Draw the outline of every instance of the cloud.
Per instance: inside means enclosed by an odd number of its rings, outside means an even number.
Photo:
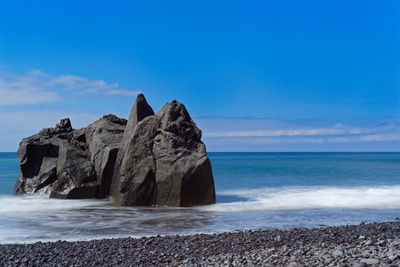
[[[395,134],[379,134],[359,136],[334,137],[322,137],[314,138],[316,137],[308,138],[267,138],[249,139],[244,142],[248,142],[258,144],[297,144],[301,143],[308,144],[335,144],[358,143],[362,143],[389,142],[400,141],[400,133]]]
[[[245,131],[221,132],[211,132],[204,135],[207,137],[269,137],[292,136],[305,136],[328,135],[333,135],[344,134],[347,132],[342,129],[326,129],[323,128],[319,129],[299,129],[285,130],[281,129],[273,130],[267,130]]]
[[[204,126],[203,131],[203,135],[207,143],[214,144],[224,144],[233,146],[245,144],[251,145],[264,144],[324,144],[387,143],[400,141],[400,119],[385,120],[374,122],[355,123],[333,122],[330,127],[326,122],[298,121],[280,121],[268,119],[247,120],[247,124],[243,128],[243,118],[234,119],[218,118],[208,119],[208,123],[205,119],[200,118],[199,122],[200,126]]]
[[[118,83],[108,83],[103,80],[94,80],[83,77],[71,75],[62,75],[54,76],[39,70],[34,70],[22,75],[0,71],[0,105],[4,106],[34,104],[59,101],[63,99],[67,96],[82,96],[94,94],[113,96],[132,96],[137,95],[141,91],[121,88]]]
[[[33,104],[37,104],[47,102],[52,102],[60,100],[61,98],[59,94],[43,90],[31,88],[19,89],[15,89],[4,87],[0,80],[0,105],[12,105]]]
[[[292,125],[292,129],[275,129],[259,130],[237,131],[210,131],[204,134],[205,137],[212,137],[216,138],[221,137],[285,137],[308,136],[326,136],[349,135],[371,134],[372,133],[385,131],[400,130],[399,121],[395,120],[391,121],[386,121],[378,123],[378,125],[362,126],[346,126],[345,124],[339,123],[336,124],[332,127],[310,128],[306,128],[296,129],[296,125]],[[265,127],[269,127],[266,124]]]
[[[61,119],[66,118],[70,118],[73,128],[80,128],[85,126],[100,118],[105,114],[95,113],[80,113],[57,111],[30,111],[28,112],[22,111],[20,112],[0,112],[0,133],[4,133],[13,131],[16,132],[28,132],[32,134],[38,132],[43,128],[54,127]]]
[[[113,90],[109,90],[104,93],[107,95],[113,95],[130,96],[135,96],[139,93],[141,92],[139,91],[135,91],[124,89],[117,89]]]
[[[73,127],[77,129],[84,127],[103,116],[103,114],[89,113],[80,113],[57,111],[35,111],[26,112],[22,111],[20,112],[0,112],[0,134],[1,138],[0,143],[0,151],[16,151],[18,147],[18,143],[24,138],[37,133],[44,128],[54,127],[62,118],[70,118]]]

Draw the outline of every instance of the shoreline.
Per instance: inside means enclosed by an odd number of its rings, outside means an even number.
[[[166,236],[158,236],[134,238],[99,239],[87,241],[73,241],[39,242],[31,244],[8,244],[0,245],[0,266],[53,266],[58,264],[62,266],[102,266],[106,265],[121,266],[180,266],[214,265],[239,266],[247,265],[252,266],[344,266],[397,266],[400,262],[400,221],[379,223],[362,223],[358,225],[326,226],[315,228],[295,228],[288,230],[271,229],[228,232],[219,234],[205,234]]]

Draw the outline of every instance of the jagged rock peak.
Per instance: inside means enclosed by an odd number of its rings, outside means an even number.
[[[69,118],[64,118],[66,119],[61,119],[60,123],[57,123],[56,126],[57,128],[64,129],[72,129],[71,122]]]
[[[40,135],[44,137],[52,137],[52,136],[73,131],[69,117],[64,119],[61,119],[59,123],[57,123],[55,128],[45,128],[40,131],[39,134]]]
[[[126,152],[128,145],[132,142],[133,134],[136,125],[146,117],[154,115],[154,112],[150,105],[147,103],[146,99],[143,94],[139,94],[133,104],[131,108],[128,120],[118,152],[114,166],[113,176],[110,193],[118,203],[120,186],[118,183],[118,179],[120,168],[121,164]]]
[[[151,115],[154,115],[154,112],[150,105],[148,104],[146,99],[143,94],[138,94],[138,95],[131,109],[130,115],[128,121],[133,125],[135,125],[142,120],[147,117]]]
[[[109,120],[110,122],[122,125],[126,126],[125,125],[127,124],[127,120],[122,118],[120,118],[112,114],[107,114],[109,115],[104,115],[103,118]]]

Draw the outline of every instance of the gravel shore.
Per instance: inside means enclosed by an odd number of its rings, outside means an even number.
[[[185,236],[163,236],[139,238],[126,238],[71,242],[61,241],[44,243],[0,245],[0,266],[149,266],[290,266],[396,266],[400,264],[400,222],[377,223],[332,227],[322,227],[313,229],[299,228],[288,230],[266,230],[233,232],[218,234],[201,234]]]

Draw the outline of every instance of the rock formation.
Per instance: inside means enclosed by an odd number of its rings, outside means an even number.
[[[132,106],[128,120],[119,149],[116,160],[114,170],[115,173],[119,173],[121,164],[126,151],[126,149],[131,141],[132,136],[135,128],[138,122],[149,116],[154,115],[154,111],[148,104],[143,94],[139,94],[136,99]],[[118,194],[119,186],[116,180],[114,178],[112,185],[110,195],[115,196]],[[118,197],[114,197],[117,202]]]
[[[69,119],[64,119],[54,128],[43,129],[39,134],[23,139],[18,150],[21,170],[14,188],[14,193],[46,194],[53,198],[66,198],[70,199],[85,198],[103,198],[108,196],[116,154],[119,145],[127,122],[113,115],[107,115],[85,128],[73,130]]]
[[[129,206],[189,206],[215,203],[215,192],[211,164],[207,156],[205,146],[201,141],[201,130],[197,128],[183,104],[175,100],[164,105],[156,115],[141,93],[134,102],[128,121],[112,115],[107,115],[84,128],[77,130],[72,129],[70,119],[64,119],[54,128],[43,129],[40,133],[22,140],[18,152],[21,170],[14,188],[15,194],[46,194],[53,198],[75,199],[80,198],[104,198],[111,195],[116,205]]]
[[[175,100],[170,103],[165,104],[157,114],[145,118],[136,125],[128,143],[120,168],[114,175],[114,183],[120,187],[112,194],[117,205],[153,205],[186,206],[215,203],[214,185],[210,162],[207,156],[204,144],[201,141],[201,133],[189,115],[184,105]]]

